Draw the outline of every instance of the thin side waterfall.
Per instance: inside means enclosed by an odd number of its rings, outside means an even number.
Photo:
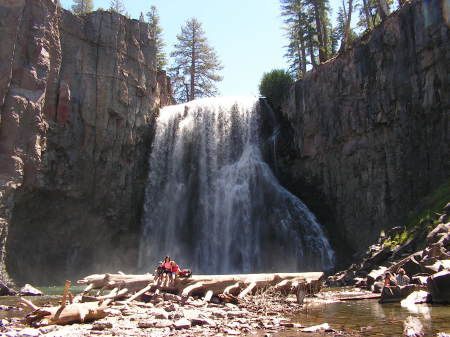
[[[184,268],[191,268],[193,272],[206,274],[324,270],[333,267],[334,254],[321,226],[303,202],[280,185],[267,163],[263,161],[260,146],[260,106],[257,97],[243,98],[209,98],[163,108],[158,119],[150,160],[150,171],[146,188],[142,236],[139,251],[139,269],[150,271],[163,256],[170,255]]]

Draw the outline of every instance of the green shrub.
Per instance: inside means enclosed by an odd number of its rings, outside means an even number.
[[[293,78],[287,71],[280,69],[276,69],[264,74],[260,83],[259,88],[260,94],[265,97],[274,109],[280,109],[283,101],[286,97],[288,93],[289,89],[293,82]]]

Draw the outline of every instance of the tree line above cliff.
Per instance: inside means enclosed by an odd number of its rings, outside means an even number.
[[[398,0],[396,5],[393,0],[342,0],[342,4],[337,9],[337,19],[334,26],[330,19],[332,10],[329,0],[280,0],[281,8],[281,14],[284,19],[286,33],[289,43],[286,47],[286,52],[285,56],[289,64],[289,72],[297,79],[303,78],[308,69],[315,67],[319,64],[325,62],[347,48],[361,34],[372,29],[384,20],[396,6],[401,7],[407,0]],[[356,21],[353,14],[357,14]]]
[[[403,5],[406,0],[342,0],[340,8],[331,8],[329,0],[279,0],[281,15],[284,19],[284,28],[288,43],[285,55],[288,65],[287,72],[295,79],[302,79],[308,71],[332,58],[349,47],[360,34],[372,29],[386,18],[390,11]],[[188,19],[177,36],[177,40],[170,55],[170,63],[164,50],[166,45],[162,36],[163,31],[160,24],[160,19],[156,6],[151,6],[149,11],[145,14],[141,12],[139,20],[148,23],[154,35],[156,47],[156,67],[160,70],[166,70],[171,78],[175,98],[179,102],[184,102],[206,96],[213,96],[218,94],[216,83],[222,80],[219,72],[223,68],[218,56],[206,37],[201,23],[195,18]],[[92,11],[94,7],[93,0],[73,0],[72,12],[81,15]],[[111,0],[109,10],[128,16],[124,2],[120,0]],[[331,20],[333,11],[337,11],[337,20]]]

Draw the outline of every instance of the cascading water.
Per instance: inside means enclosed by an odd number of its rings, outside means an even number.
[[[165,255],[170,255],[183,267],[189,267],[196,273],[245,273],[250,272],[323,270],[333,267],[334,254],[323,231],[314,216],[302,202],[280,185],[267,164],[262,159],[259,128],[260,114],[259,99],[252,98],[210,98],[193,101],[186,104],[165,107],[160,111],[150,161],[150,171],[146,188],[146,198],[144,208],[144,225],[139,254],[139,266],[141,270],[149,270]]]

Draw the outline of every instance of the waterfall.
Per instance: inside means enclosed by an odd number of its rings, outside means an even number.
[[[150,168],[146,190],[142,233],[139,250],[139,268],[143,271],[152,269],[165,255],[169,255],[179,263],[182,268],[191,268],[194,272],[207,274],[322,270],[332,268],[334,261],[334,254],[321,226],[303,202],[280,185],[267,163],[263,161],[260,146],[260,106],[257,97],[243,98],[209,98],[163,108],[158,119],[149,164]]]

